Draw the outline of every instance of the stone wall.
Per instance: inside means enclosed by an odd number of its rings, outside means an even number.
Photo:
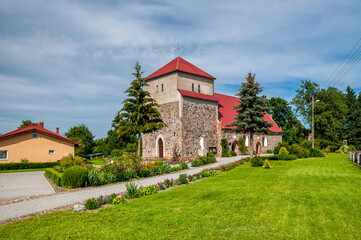
[[[253,137],[253,149],[256,150],[256,147],[257,143],[260,143],[261,149],[262,152],[266,152],[268,149],[273,150],[275,146],[277,146],[278,143],[282,141],[282,134],[280,133],[275,133],[271,135],[266,135],[259,133],[255,133]],[[221,138],[226,138],[228,143],[228,151],[232,151],[232,144],[234,143],[238,144],[236,142],[239,138],[244,136],[245,134],[241,133],[237,133],[233,130],[231,129],[224,129]],[[236,145],[235,150],[235,152],[239,155],[240,153],[238,147],[238,145]],[[250,143],[249,138],[249,134],[247,134],[248,138],[248,148]],[[266,137],[267,145],[264,139]]]
[[[183,125],[182,129],[183,143],[182,156],[186,159],[193,159],[199,156],[205,155],[209,150],[210,147],[216,147],[218,152],[220,146],[217,135],[217,121],[218,103],[216,102],[209,101],[191,98],[187,97],[183,97],[183,108],[182,121]],[[201,146],[203,140],[203,151]]]
[[[143,158],[159,158],[158,147],[158,141],[161,137],[163,142],[164,147],[163,148],[164,158],[168,159],[172,158],[177,151],[180,155],[182,151],[182,140],[181,121],[179,117],[179,101],[169,103],[161,104],[158,109],[161,115],[163,120],[167,127],[156,131],[152,133],[144,134],[142,138],[143,142],[142,146],[143,148]]]

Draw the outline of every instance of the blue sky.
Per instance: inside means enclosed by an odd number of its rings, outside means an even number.
[[[80,124],[86,124],[98,139],[105,136],[117,111],[121,109],[126,90],[133,79],[132,74],[134,64],[139,61],[147,76],[176,57],[177,43],[184,47],[179,55],[217,78],[215,86],[216,92],[234,95],[248,71],[256,72],[256,80],[260,82],[266,96],[291,100],[302,79],[309,79],[321,84],[329,77],[361,35],[361,0],[319,1],[172,1],[43,1],[1,0],[0,7],[0,134],[15,130],[22,120],[29,119],[36,122],[44,121],[47,129],[55,131],[56,127],[60,127],[60,133],[64,134],[70,127]],[[361,88],[361,63],[335,86],[343,91],[349,85],[358,92]]]

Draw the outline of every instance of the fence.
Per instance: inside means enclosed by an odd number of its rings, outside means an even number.
[[[361,151],[350,151],[349,153],[349,157],[352,162],[360,167],[361,167]]]

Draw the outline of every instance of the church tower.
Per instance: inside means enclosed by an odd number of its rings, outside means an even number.
[[[215,77],[198,68],[180,57],[178,57],[167,64],[147,77],[147,85],[145,88],[156,101],[159,105],[159,111],[167,127],[148,134],[143,134],[143,157],[148,158],[171,158],[177,156],[181,156],[186,159],[205,155],[209,151],[213,151],[217,156],[217,151],[219,152],[217,128],[218,112],[218,101],[214,94],[214,83]]]

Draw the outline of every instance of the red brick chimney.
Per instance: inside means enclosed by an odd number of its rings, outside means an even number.
[[[59,134],[59,127],[56,128],[56,133]]]
[[[39,122],[39,127],[44,128],[44,122]]]

